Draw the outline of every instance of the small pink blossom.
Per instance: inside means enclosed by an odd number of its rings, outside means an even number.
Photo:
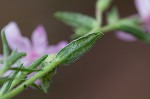
[[[8,42],[8,44],[11,50],[13,50],[17,49],[18,52],[26,52],[27,56],[22,59],[22,61],[24,65],[24,66],[28,66],[30,64],[35,60],[45,54],[51,55],[56,54],[56,53],[67,45],[67,43],[66,41],[62,41],[56,45],[50,45],[49,47],[48,42],[47,34],[43,26],[41,25],[40,25],[34,30],[32,34],[31,41],[26,37],[22,36],[17,24],[14,22],[10,22],[10,23],[3,28],[3,29],[5,32],[6,38]],[[35,73],[33,73],[29,75],[28,74],[28,78],[32,77]],[[6,76],[10,75],[11,71],[9,71],[5,74]],[[38,80],[34,83],[39,84],[40,84],[40,80]],[[2,58],[2,55],[0,55],[0,58]]]
[[[26,37],[22,36],[17,24],[14,22],[10,22],[9,24],[4,27],[4,29],[8,43],[9,46],[11,50],[15,50],[17,48],[19,52],[26,52],[27,54],[28,55],[24,58],[22,60],[25,66],[29,65],[30,64],[36,59],[45,54],[55,54],[61,49],[67,45],[67,42],[66,41],[62,41],[56,45],[50,45],[49,47],[48,42],[47,34],[43,26],[41,25],[40,25],[34,30],[32,34],[31,41]]]
[[[140,19],[142,22],[142,26],[144,29],[145,30],[149,32],[150,34],[150,0],[133,0],[135,1],[135,5],[139,15],[140,15]],[[127,41],[136,41],[137,39],[132,35],[131,34],[120,31],[116,32],[116,37],[122,40]]]
[[[124,41],[133,42],[131,41],[136,41],[137,39],[132,35],[131,34],[120,31],[117,31],[117,33],[116,37]]]
[[[150,0],[135,0],[135,5],[138,12],[141,18],[141,20],[146,21],[144,22],[149,21],[150,22],[149,18],[150,20]]]

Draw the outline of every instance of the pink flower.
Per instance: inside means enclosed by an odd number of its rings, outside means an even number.
[[[150,0],[135,0],[135,5],[139,15],[140,15],[140,19],[143,23],[142,22],[142,26],[146,31],[150,32]],[[122,40],[127,41],[136,41],[136,38],[132,35],[131,34],[120,31],[116,32],[116,37]]]
[[[141,20],[143,20],[145,22],[149,21],[150,23],[150,0],[135,0],[135,5],[139,14],[141,18]]]
[[[117,32],[116,33],[116,37],[124,41],[133,42],[131,41],[136,41],[136,38],[132,35],[131,34],[120,31],[119,31]]]
[[[26,37],[22,36],[17,24],[14,22],[10,22],[9,24],[4,27],[4,29],[8,43],[9,46],[11,50],[15,50],[17,48],[18,51],[21,52],[26,52],[27,54],[28,55],[24,58],[22,60],[25,66],[29,65],[30,64],[36,59],[45,54],[55,54],[61,49],[67,45],[67,42],[66,41],[62,41],[56,45],[50,45],[49,47],[48,42],[47,34],[43,26],[41,25],[40,25],[34,30],[32,34],[31,41]]]
[[[22,59],[22,61],[24,64],[24,66],[28,66],[30,64],[35,60],[41,56],[45,54],[49,54],[49,55],[53,54],[57,54],[56,53],[67,45],[67,43],[66,41],[62,41],[56,45],[50,45],[49,47],[48,42],[47,34],[43,26],[41,25],[40,25],[34,30],[32,34],[31,41],[26,37],[22,36],[17,24],[15,22],[11,22],[3,28],[5,32],[6,38],[8,42],[8,44],[11,50],[13,50],[17,49],[18,52],[26,52],[27,54],[27,56]],[[11,71],[7,71],[5,75],[7,76],[10,75]],[[35,73],[31,73],[29,76],[28,74],[28,78],[32,77]],[[40,84],[40,80],[38,79],[39,80],[35,81],[36,84]],[[0,57],[1,59],[2,57],[2,56]]]

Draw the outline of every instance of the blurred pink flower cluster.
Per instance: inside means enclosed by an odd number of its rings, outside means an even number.
[[[13,50],[17,49],[18,52],[26,52],[27,54],[27,56],[26,57],[22,59],[22,61],[24,64],[26,66],[30,64],[36,59],[45,54],[55,54],[61,49],[67,45],[67,42],[66,41],[62,41],[56,45],[48,45],[48,39],[47,34],[43,26],[41,25],[37,26],[37,28],[33,31],[31,39],[31,40],[30,42],[29,38],[22,36],[17,24],[14,22],[10,22],[9,24],[4,27],[5,35],[6,33],[6,38],[8,42],[8,44],[11,50]]]
[[[140,19],[142,22],[142,27],[144,27],[144,30],[148,31],[150,34],[150,0],[135,0],[134,3],[135,1],[135,5],[137,10],[140,17]],[[116,34],[117,38],[118,38],[125,41],[136,41],[136,38],[128,33],[122,32],[123,31],[118,31]]]

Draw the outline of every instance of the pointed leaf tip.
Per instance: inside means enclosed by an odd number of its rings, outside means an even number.
[[[84,54],[88,51],[90,50],[90,49],[94,44],[98,38],[102,36],[102,34],[98,33],[90,33],[92,34],[88,34],[79,38],[75,40],[74,40],[70,43],[64,48],[56,55],[56,60],[60,60],[62,64],[69,64],[73,62],[78,59],[78,58]]]

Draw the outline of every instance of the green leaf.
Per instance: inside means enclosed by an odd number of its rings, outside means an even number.
[[[127,18],[122,19],[118,25],[130,25],[138,27],[142,24],[141,23],[139,16],[135,15]]]
[[[37,89],[43,91],[41,92],[47,93],[50,86],[52,82],[52,78],[55,72],[55,68],[54,70],[50,72],[39,80],[41,81],[40,85],[35,84],[37,83],[32,83],[31,86]]]
[[[0,84],[2,84],[6,82],[7,81],[14,79],[15,78],[9,77],[1,77],[0,80]]]
[[[45,61],[46,58],[47,60],[48,55],[45,55],[41,57],[34,62],[29,66],[28,67],[27,69],[32,69],[32,70],[37,68],[39,65]]]
[[[107,13],[107,20],[108,24],[112,24],[116,23],[119,19],[119,16],[117,8],[113,7],[111,11]]]
[[[119,30],[123,31],[127,33],[129,33],[136,37],[138,39],[143,41],[150,42],[150,35],[142,30],[141,31],[140,27],[134,26],[136,25],[121,23],[123,24],[118,25],[116,29]]]
[[[102,13],[103,12],[110,6],[112,0],[97,0],[96,6],[98,10],[99,9]]]
[[[42,70],[38,69],[34,69],[22,68],[12,67],[14,68],[10,68],[10,70],[18,71],[27,72],[37,72]]]
[[[12,51],[10,57],[14,57],[18,52],[17,53],[17,49],[16,49]]]
[[[54,70],[50,72],[41,78],[41,87],[45,94],[46,93],[47,93],[50,86],[52,82],[52,77],[55,72],[55,68]]]
[[[58,19],[59,19],[68,25],[72,26],[74,28],[83,27],[87,28],[91,28],[97,23],[95,19],[89,16],[78,13],[63,11],[61,12],[59,12],[55,13],[55,17]]]
[[[6,59],[8,58],[9,52],[8,42],[7,42],[5,34],[3,30],[1,31],[1,35],[3,46],[3,52],[5,60],[6,62],[7,60]]]
[[[42,91],[43,92],[44,92],[42,88],[38,85],[36,83],[32,83],[30,86],[37,89]]]
[[[26,56],[26,53],[22,52],[18,52],[20,53],[13,54],[10,56],[8,60],[10,60],[8,62],[8,66],[9,66],[13,65],[16,61],[25,56]]]
[[[54,74],[56,70],[57,69],[54,69],[48,73],[40,79],[41,83],[41,87],[40,85],[41,88],[44,93],[47,93],[52,81],[52,77]],[[53,60],[54,59],[55,59],[56,54],[52,54],[48,56],[44,61],[42,65],[44,67],[51,63]]]
[[[1,33],[2,37],[2,41],[5,42],[5,44],[2,46],[4,46],[4,50],[8,50],[7,51],[3,53],[7,55],[4,55],[4,65],[0,70],[0,77],[2,77],[5,72],[15,63],[21,58],[27,55],[25,54],[27,53],[18,53],[14,51],[11,53],[14,53],[10,55],[12,56],[8,57],[7,54],[9,54],[8,49],[8,45],[6,43],[7,43],[6,38],[4,32]]]
[[[35,61],[29,66],[26,68],[29,70],[33,70],[37,69],[38,66],[42,63],[43,63],[43,62],[48,56],[49,55],[45,55],[41,57]],[[17,78],[25,79],[27,77],[25,76],[31,73],[31,71],[27,71],[22,73],[20,74],[22,75],[18,75]],[[24,81],[19,79],[15,79],[14,84],[10,87],[12,88],[18,84],[22,81],[24,82]]]
[[[10,80],[18,79],[15,77],[10,77],[6,76],[8,77],[1,77],[0,80],[0,85]],[[24,80],[26,79],[21,79],[19,78],[19,80],[25,81]]]
[[[0,90],[0,93],[1,95],[4,94],[8,92],[12,84],[15,79],[12,79],[4,83]],[[16,78],[16,77],[19,72],[20,71],[14,71],[10,77],[15,78]],[[18,66],[16,67],[20,67],[20,68],[24,65],[22,64],[17,64]]]
[[[75,40],[74,40],[70,43],[64,48],[60,51],[58,53],[56,56],[56,60],[61,61],[61,64],[69,64],[75,61],[76,60],[91,48],[99,37],[103,35],[99,33],[90,33],[92,34],[88,34],[79,38]]]

